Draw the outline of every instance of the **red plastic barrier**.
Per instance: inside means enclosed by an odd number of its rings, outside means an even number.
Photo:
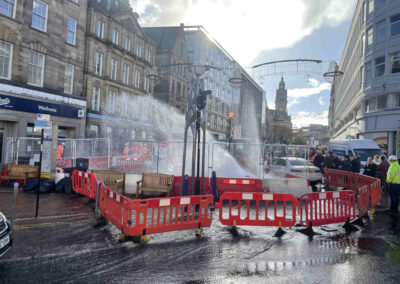
[[[368,212],[369,208],[369,201],[370,193],[369,186],[367,185],[364,186],[359,188],[358,191],[357,203],[358,211],[358,217],[360,217],[360,218],[366,214]]]
[[[72,182],[72,187],[75,192],[86,196],[90,198],[96,198],[97,178],[94,174],[76,170],[74,170],[71,176]]]
[[[309,226],[311,222],[314,226],[345,222],[348,218],[351,220],[355,219],[355,196],[353,192],[345,190],[347,191],[339,191],[320,193],[313,193],[305,194],[300,197],[300,221],[302,226]]]
[[[296,217],[298,202],[296,198],[290,194],[272,193],[261,193],[255,192],[251,193],[225,192],[220,197],[220,202],[214,205],[219,208],[219,220],[222,224],[227,225],[263,226],[280,226],[289,227],[294,225],[296,221]],[[278,212],[279,206],[278,202],[282,204],[282,212]],[[291,203],[291,207],[287,206]],[[291,213],[287,214],[289,210]]]
[[[377,179],[374,180],[376,180],[374,183],[370,184],[370,191],[371,205],[371,209],[375,208],[377,206],[381,199],[381,180]]]
[[[358,188],[362,186],[369,185],[375,182],[378,179],[376,179],[372,177],[360,174],[354,174],[353,180],[354,178],[354,183],[356,186]]]
[[[353,178],[354,174],[350,172],[332,169],[325,168],[325,176],[324,180],[326,184],[332,185],[334,186],[338,186],[350,189],[357,189],[358,187],[354,182]]]
[[[260,179],[249,179],[229,178],[217,178],[217,188],[218,194],[220,197],[223,193],[228,192],[265,192],[263,187],[262,184],[262,180]]]
[[[212,213],[211,208],[213,204],[213,195],[204,195],[202,196],[172,197],[170,198],[156,198],[141,200],[132,200],[126,203],[125,202],[124,221],[122,232],[130,236],[136,236],[173,231],[183,230],[196,228],[209,227],[212,221]]]
[[[123,232],[124,218],[124,210],[127,203],[129,203],[130,199],[111,189],[105,186],[102,181],[99,194],[99,206],[102,216],[104,217],[109,221],[116,227]]]

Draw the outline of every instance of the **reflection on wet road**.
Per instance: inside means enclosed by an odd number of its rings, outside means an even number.
[[[331,225],[314,229],[318,234],[312,240],[296,231],[296,228],[286,228],[287,232],[280,240],[272,236],[277,228],[239,227],[239,238],[232,237],[228,227],[222,226],[217,220],[217,213],[211,228],[204,229],[201,238],[195,237],[193,230],[149,235],[149,241],[145,246],[131,241],[118,243],[118,232],[110,225],[94,229],[97,221],[91,219],[59,224],[57,226],[21,227],[15,231],[15,248],[4,259],[0,260],[0,277],[5,283],[22,282],[102,283],[119,282],[150,283],[170,283],[195,281],[195,283],[252,282],[305,282],[309,283],[332,282],[398,283],[400,275],[400,254],[399,215],[377,211],[359,231],[348,235],[340,225]]]

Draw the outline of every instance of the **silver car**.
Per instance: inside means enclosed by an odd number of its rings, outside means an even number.
[[[12,229],[10,223],[4,215],[0,212],[0,258],[4,255],[11,249],[13,241]]]

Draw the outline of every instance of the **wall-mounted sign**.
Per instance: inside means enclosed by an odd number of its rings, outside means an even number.
[[[5,95],[0,93],[0,109],[5,109],[10,110],[21,111],[25,112],[51,115],[70,118],[79,119],[78,113],[81,109],[75,107],[62,105],[40,101],[22,98]]]

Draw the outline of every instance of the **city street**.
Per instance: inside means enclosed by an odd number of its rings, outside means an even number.
[[[150,235],[148,243],[144,245],[129,240],[123,243],[118,242],[119,232],[110,225],[103,225],[91,216],[81,216],[20,222],[15,225],[14,248],[0,262],[0,277],[3,283],[112,283],[121,282],[144,283],[165,283],[188,282],[195,283],[246,282],[251,283],[270,282],[285,283],[292,281],[310,283],[336,282],[349,283],[396,283],[400,275],[400,215],[386,212],[382,205],[360,231],[347,235],[340,224],[313,228],[318,234],[312,240],[297,231],[296,227],[284,229],[288,232],[280,240],[272,236],[277,228],[245,227],[238,227],[239,237],[232,237],[228,227],[220,225],[215,211],[212,227],[203,229],[201,238],[196,237],[193,230]]]

